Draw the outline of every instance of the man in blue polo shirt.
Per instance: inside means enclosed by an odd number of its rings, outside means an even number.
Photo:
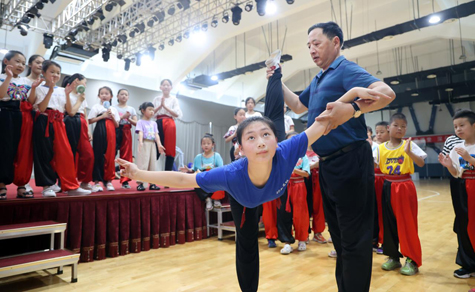
[[[330,114],[320,116],[317,120],[330,122],[327,131],[327,135],[321,138],[312,145],[313,150],[320,156],[320,182],[323,199],[325,216],[337,254],[336,278],[339,291],[368,291],[370,286],[372,262],[372,237],[374,202],[374,172],[371,147],[366,141],[367,137],[365,121],[362,114],[383,108],[395,98],[395,94],[389,86],[371,75],[356,64],[347,60],[340,52],[343,41],[342,29],[334,22],[314,24],[308,31],[308,46],[311,58],[321,70],[299,97],[283,85],[284,98],[287,105],[296,113],[302,113],[308,109],[308,126],[326,109],[331,110]],[[356,100],[364,97],[374,95],[375,90],[390,97],[369,103]],[[335,101],[344,94],[350,94],[356,101],[348,105]],[[268,70],[268,78],[274,71]]]

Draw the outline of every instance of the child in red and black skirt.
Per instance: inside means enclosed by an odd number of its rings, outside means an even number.
[[[119,122],[120,118],[116,109],[111,106],[113,94],[110,88],[106,86],[99,88],[98,96],[100,103],[94,105],[88,115],[89,123],[92,124],[97,122],[93,134],[93,148],[94,156],[93,179],[95,184],[92,188],[92,192],[102,192],[103,190],[99,183],[101,180],[108,191],[115,191],[111,181],[115,178],[115,165],[114,161],[116,152],[116,128],[119,127]]]
[[[116,130],[116,151],[120,151],[120,158],[130,162],[132,162],[132,140],[131,127],[136,126],[137,122],[137,115],[135,110],[133,107],[126,105],[129,98],[129,93],[127,89],[120,89],[118,92],[117,99],[119,104],[114,106],[119,114],[120,117],[119,126]],[[123,189],[130,189],[129,183],[130,179],[125,177],[121,177],[120,180]]]
[[[92,188],[89,184],[92,180],[92,178],[94,155],[90,141],[93,139],[89,128],[89,124],[86,118],[87,114],[86,109],[88,105],[86,101],[84,92],[87,80],[82,74],[77,73],[63,79],[63,87],[66,87],[66,109],[71,108],[66,114],[64,120],[69,142],[75,159],[75,168],[78,180],[81,182],[80,187],[84,189],[91,190]],[[82,93],[77,92],[79,88]]]
[[[90,191],[80,188],[76,176],[75,169],[71,167],[74,163],[74,159],[66,132],[65,125],[63,121],[65,111],[70,110],[66,105],[66,96],[65,89],[61,87],[56,87],[55,83],[59,81],[61,74],[61,68],[59,64],[49,60],[43,62],[42,73],[46,81],[44,85],[39,86],[36,91],[36,97],[35,106],[37,111],[33,134],[34,154],[34,164],[36,185],[44,188],[42,193],[44,197],[55,197],[56,194],[53,188],[58,176],[61,182],[61,187],[62,191],[68,191],[68,195],[85,195],[90,194]],[[72,90],[70,85],[67,90]]]

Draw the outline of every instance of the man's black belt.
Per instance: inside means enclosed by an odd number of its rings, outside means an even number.
[[[364,143],[368,143],[367,141],[363,140],[362,141],[358,141],[353,143],[338,150],[332,153],[327,156],[320,157],[320,161],[323,161],[321,162],[328,160],[338,157],[355,149]]]

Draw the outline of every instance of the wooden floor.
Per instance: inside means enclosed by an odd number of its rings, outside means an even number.
[[[70,284],[70,268],[66,268],[63,275],[54,275],[54,270],[42,271],[8,278],[0,279],[0,291],[101,291],[239,291],[234,264],[234,237],[230,236],[221,242],[214,237],[202,241],[115,258],[79,265],[78,283]],[[464,292],[475,286],[475,278],[466,280],[453,277],[453,271],[459,267],[455,264],[456,246],[456,237],[452,230],[454,216],[450,196],[448,181],[433,180],[417,182],[419,205],[419,232],[423,254],[423,264],[418,275],[410,277],[403,276],[396,271],[386,272],[380,268],[386,256],[375,254],[373,268],[371,291],[417,292],[421,291]],[[287,256],[280,255],[279,251],[283,244],[278,243],[278,249],[268,249],[265,240],[262,236],[259,241],[261,261],[260,291],[337,291],[334,275],[335,260],[326,255],[332,248],[331,244],[310,243],[306,252],[295,252]]]

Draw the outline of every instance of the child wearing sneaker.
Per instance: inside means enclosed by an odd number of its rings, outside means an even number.
[[[162,145],[159,136],[158,127],[156,122],[152,120],[154,113],[154,105],[150,102],[144,102],[139,108],[142,114],[142,118],[136,123],[136,132],[138,136],[139,143],[137,151],[137,167],[141,170],[155,171],[155,167],[157,158],[156,147],[157,147],[160,154],[165,154],[165,149]],[[136,190],[140,191],[146,191],[142,181],[137,181],[138,185]],[[150,190],[161,190],[158,186],[152,183],[148,186]]]
[[[102,182],[108,191],[114,191],[115,189],[112,184],[112,181],[115,177],[115,165],[114,161],[116,153],[115,144],[116,146],[116,129],[119,125],[120,118],[116,108],[111,106],[113,96],[112,89],[106,86],[99,88],[98,95],[99,103],[94,105],[88,115],[89,124],[97,123],[94,129],[93,136],[94,165],[93,170],[93,177],[94,185],[92,188],[92,192],[102,192],[103,190],[99,183]]]
[[[193,165],[191,169],[185,166],[179,170],[186,173],[204,172],[207,171],[217,167],[223,166],[223,160],[219,153],[214,151],[215,146],[215,142],[214,138],[212,134],[206,133],[201,140],[201,146],[203,153],[197,155],[194,160]],[[224,192],[220,191],[213,193],[207,193],[200,188],[196,188],[195,191],[200,199],[206,201],[206,210],[212,210],[214,206],[214,208],[221,208],[222,206],[220,200],[224,198]]]
[[[323,208],[323,204],[321,191],[319,181],[319,158],[317,154],[309,147],[306,154],[309,160],[311,174],[312,188],[313,207],[312,218],[313,216],[312,225],[312,229],[314,233],[313,241],[318,242],[316,243],[326,244],[327,240],[323,237],[322,233],[325,229],[325,220]]]
[[[131,127],[136,125],[137,121],[137,117],[136,110],[132,107],[127,104],[129,97],[129,93],[127,89],[120,89],[117,94],[118,105],[114,105],[120,117],[119,126],[116,130],[116,151],[120,151],[120,158],[132,162],[132,142]],[[122,188],[127,189],[131,188],[128,182],[131,181],[127,178],[121,177],[119,182],[122,184]]]
[[[305,155],[299,159],[291,175],[287,188],[287,190],[281,198],[281,203],[277,213],[279,218],[278,222],[279,236],[279,240],[285,244],[280,253],[286,255],[293,251],[291,244],[298,240],[298,251],[306,251],[306,241],[308,236],[309,222],[309,217],[307,201],[307,193],[304,178],[309,177],[310,169],[308,157]],[[289,139],[297,135],[297,131],[288,133],[286,138]],[[295,240],[292,233],[292,224],[293,224],[295,231]]]
[[[455,179],[452,179],[450,183],[452,200],[455,213],[454,231],[457,233],[458,247],[456,263],[462,267],[454,272],[454,276],[458,278],[466,278],[475,277],[475,210],[471,209],[475,206],[475,173],[474,169],[475,161],[475,112],[468,110],[461,110],[456,112],[453,118],[454,128],[457,136],[465,141],[455,145],[448,155],[439,154],[439,160],[442,165],[446,167]]]
[[[418,234],[417,214],[418,210],[417,203],[417,194],[415,186],[410,176],[414,171],[414,163],[420,167],[424,166],[424,159],[428,156],[424,151],[409,139],[405,140],[401,139],[406,135],[407,119],[402,113],[395,113],[390,120],[389,131],[390,141],[380,144],[373,154],[375,162],[385,176],[382,198],[384,229],[384,248],[383,253],[389,257],[387,261],[382,265],[382,269],[388,271],[402,267],[399,258],[403,256],[406,257],[406,264],[401,268],[400,273],[404,275],[415,275],[422,263],[421,246]],[[401,252],[398,249],[399,244]]]
[[[379,165],[375,165],[375,194],[377,207],[375,210],[375,215],[374,237],[373,251],[379,254],[383,254],[383,236],[384,232],[382,208],[382,195],[384,180],[384,176],[379,167]],[[375,128],[376,136],[376,140],[373,144],[373,151],[382,144],[389,141],[389,123],[385,121],[381,121],[376,124]]]

